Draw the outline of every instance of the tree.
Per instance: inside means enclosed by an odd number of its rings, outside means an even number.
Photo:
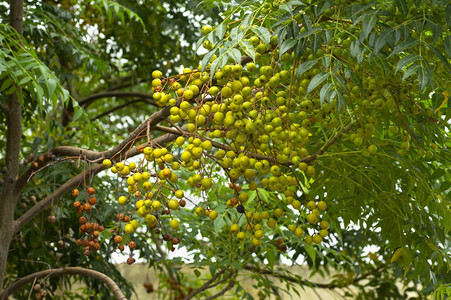
[[[185,299],[202,296],[216,298],[233,289],[241,297],[253,298],[236,279],[239,274],[249,270],[260,284],[262,295],[278,294],[286,288],[273,284],[274,277],[287,283],[287,290],[307,285],[331,289],[349,285],[359,286],[361,299],[398,298],[405,293],[394,286],[396,281],[412,285],[419,294],[445,293],[450,281],[449,230],[451,226],[449,160],[449,105],[451,36],[450,5],[445,1],[246,1],[237,6],[233,2],[205,0],[188,12],[175,2],[137,6],[136,1],[71,1],[27,3],[25,23],[21,1],[13,1],[1,15],[10,15],[10,26],[2,25],[1,87],[2,149],[0,164],[3,170],[0,200],[0,288],[5,294],[47,274],[39,264],[21,264],[32,248],[31,260],[47,256],[52,268],[81,266],[86,269],[57,269],[50,273],[85,275],[96,269],[110,276],[130,295],[130,289],[108,260],[112,251],[130,250],[129,264],[140,256],[167,275],[166,297]],[[292,273],[280,264],[282,256],[295,262],[301,256],[313,272],[344,271],[330,283],[313,283]],[[183,262],[181,258],[167,259],[167,252],[183,246],[193,258],[193,268],[209,266],[208,280],[189,278],[176,271]],[[195,14],[209,17],[214,26],[203,24],[202,37],[195,33]],[[189,45],[197,39],[195,50],[201,48],[204,54],[196,59]],[[53,292],[61,283],[56,280],[46,284],[46,290]],[[180,74],[169,75],[179,63],[185,67]],[[88,281],[92,289],[100,291],[98,282]],[[378,250],[368,253],[369,245]],[[25,277],[13,284],[14,277]]]

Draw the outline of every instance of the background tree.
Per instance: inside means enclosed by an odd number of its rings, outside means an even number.
[[[2,21],[11,16],[10,26],[2,25],[1,79],[2,139],[2,170],[0,236],[0,284],[43,269],[45,262],[52,267],[77,266],[98,270],[112,277],[130,296],[131,290],[109,262],[112,251],[132,250],[128,262],[140,256],[167,275],[166,297],[185,298],[204,296],[219,297],[233,288],[238,297],[252,297],[235,278],[246,269],[262,284],[262,294],[278,294],[283,287],[273,285],[272,276],[289,283],[288,288],[309,285],[332,289],[348,285],[360,286],[365,279],[377,289],[361,288],[360,298],[399,298],[403,292],[394,287],[395,278],[411,285],[422,295],[447,289],[439,284],[449,282],[449,229],[451,225],[449,199],[449,111],[447,102],[450,84],[450,5],[445,1],[332,2],[324,1],[243,2],[239,6],[232,2],[206,1],[189,8],[175,2],[91,1],[26,2],[23,31],[20,0],[1,7]],[[279,264],[282,256],[294,261],[302,256],[313,272],[327,272],[331,267],[347,274],[327,284],[312,283],[291,273]],[[189,279],[176,269],[184,262],[179,258],[167,259],[167,252],[181,246],[193,256],[194,267],[209,266],[208,280]],[[203,26],[201,39],[196,20],[201,16],[217,27]],[[195,62],[192,45],[209,51]],[[62,281],[52,278],[45,286],[52,293]],[[100,291],[99,281],[88,281],[90,290]],[[179,76],[173,66],[187,66]],[[378,247],[376,253],[367,253],[368,246]],[[209,290],[221,287],[215,295]]]

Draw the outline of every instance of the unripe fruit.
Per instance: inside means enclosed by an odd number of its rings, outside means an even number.
[[[246,238],[246,234],[244,232],[240,232],[237,234],[237,238],[242,241],[243,240]]]
[[[234,234],[238,233],[240,228],[238,224],[232,224],[230,228],[230,232]]]
[[[322,201],[319,201],[317,205],[317,208],[323,211],[325,211],[327,209],[327,205],[326,202]]]
[[[218,213],[215,211],[213,210],[209,212],[208,217],[213,220],[214,220],[218,217]]]
[[[316,244],[320,244],[322,241],[322,237],[319,235],[315,235],[313,238],[313,242]]]

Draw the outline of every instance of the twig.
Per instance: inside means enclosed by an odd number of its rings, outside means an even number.
[[[92,95],[85,98],[79,101],[79,105],[85,108],[89,106],[91,103],[98,99],[116,97],[137,97],[142,98],[149,99],[153,100],[152,94],[143,93],[139,92],[124,92],[114,91],[110,91],[108,92],[104,92]]]
[[[210,297],[206,298],[206,300],[209,300],[214,299],[218,297],[223,295],[235,285],[235,280],[231,280],[227,286],[222,290],[214,295],[213,295]]]
[[[156,103],[143,98],[139,98],[139,99],[132,100],[122,104],[114,107],[94,117],[89,120],[93,121],[99,119],[115,111],[125,107],[139,102],[143,102],[156,106]]]

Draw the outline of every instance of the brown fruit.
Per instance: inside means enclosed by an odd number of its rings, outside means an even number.
[[[36,291],[40,291],[41,289],[41,288],[40,284],[36,284],[33,286],[33,290]]]
[[[88,194],[93,195],[95,193],[95,189],[93,187],[89,187],[87,190]]]
[[[79,222],[82,224],[86,223],[87,222],[87,218],[84,216],[83,216],[79,218]]]
[[[136,248],[136,243],[134,241],[130,241],[129,244],[129,248],[133,250],[134,249]]]
[[[97,201],[96,197],[92,196],[94,197],[90,197],[89,196],[88,201],[91,205],[95,205],[97,202]]]
[[[124,251],[125,247],[124,245],[119,245],[119,247],[118,247],[121,252]]]
[[[179,202],[179,203],[181,207],[185,207],[186,205],[186,201],[183,199],[182,198]]]
[[[135,259],[131,257],[130,256],[127,260],[127,264],[131,265],[132,264],[135,262]]]
[[[79,190],[78,189],[74,189],[72,192],[72,196],[75,197],[77,197],[79,194]]]
[[[119,244],[120,243],[122,242],[122,237],[118,235],[117,234],[114,238],[114,241]]]
[[[83,206],[83,210],[86,211],[91,211],[92,209],[92,207],[90,203],[85,203]]]
[[[175,245],[179,244],[180,240],[179,238],[174,237],[172,240],[172,244]]]
[[[81,202],[79,201],[75,201],[73,204],[73,205],[75,208],[79,208],[81,206]]]

